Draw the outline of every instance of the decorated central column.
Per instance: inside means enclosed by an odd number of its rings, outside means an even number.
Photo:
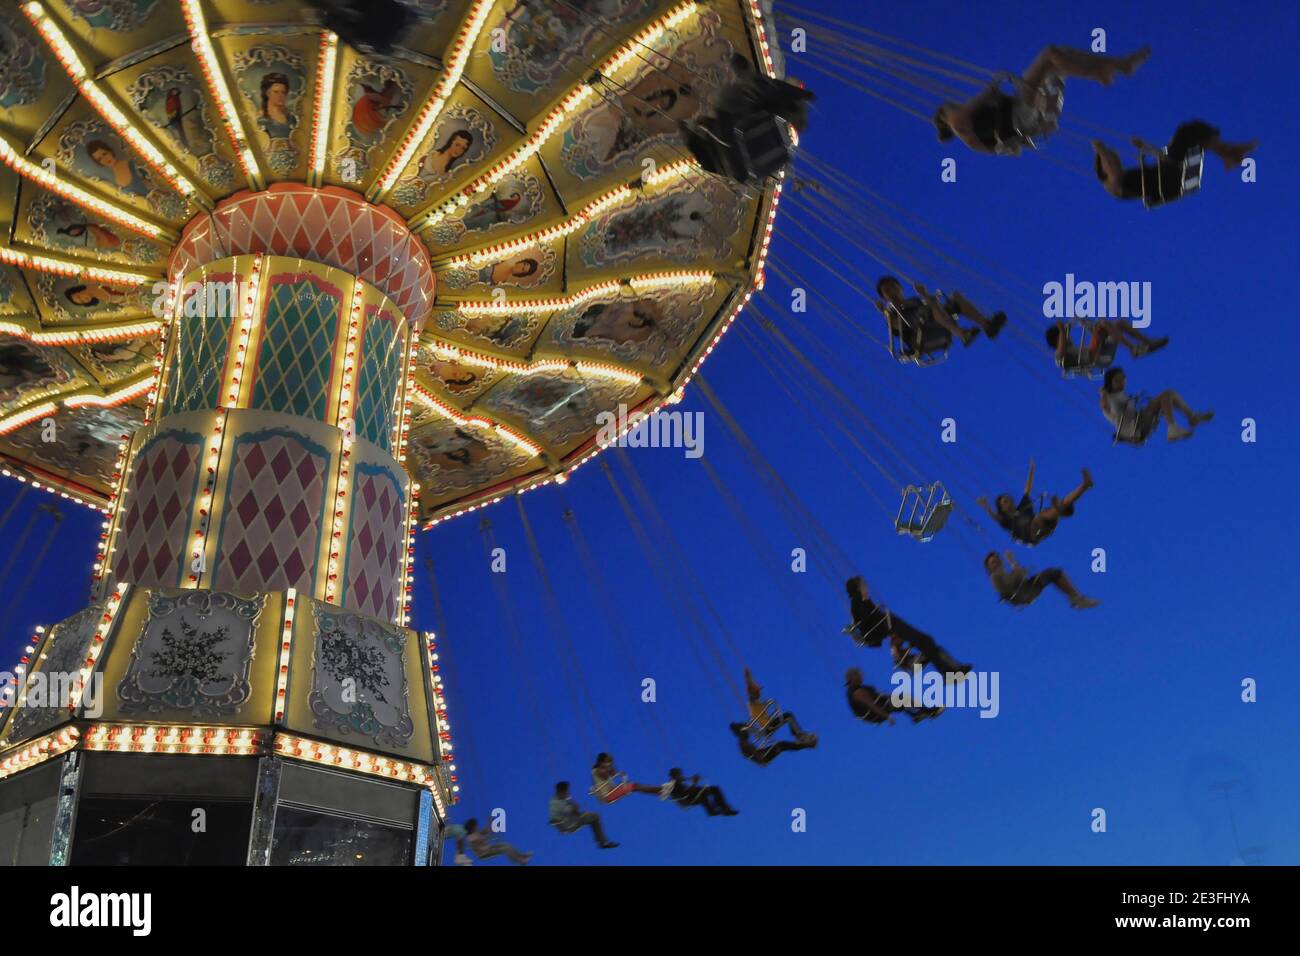
[[[189,227],[172,257],[170,274],[180,281],[152,422],[134,436],[129,467],[106,542],[104,583],[246,591],[287,590],[397,623],[405,623],[412,489],[405,468],[404,409],[414,334],[432,296],[433,277],[423,250],[400,219],[348,192],[285,186],[233,197]]]
[[[236,194],[190,223],[170,259],[166,338],[144,427],[122,441],[117,489],[104,527],[93,604],[33,642],[31,675],[7,722],[0,712],[0,776],[46,767],[61,796],[59,817],[29,839],[50,847],[50,862],[177,861],[272,863],[423,862],[437,859],[438,832],[456,788],[434,640],[408,629],[417,491],[404,466],[414,342],[435,290],[426,251],[398,216],[345,190],[282,184],[261,192]],[[225,820],[211,838],[151,847],[144,835],[114,851],[115,819],[144,791],[167,813],[188,813],[197,795],[217,801]]]

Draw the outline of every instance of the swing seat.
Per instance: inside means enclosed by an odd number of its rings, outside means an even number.
[[[1030,87],[1021,76],[1009,73],[999,75],[999,90],[1010,97],[1000,115],[995,136],[997,143],[996,152],[1003,155],[1015,155],[1023,149],[1037,150],[1040,142],[1057,131],[1064,102],[1064,84],[1057,78],[1050,78],[1040,87]],[[1010,92],[1002,90],[1001,82],[1007,82]]]
[[[896,318],[892,321],[886,316],[889,333],[888,345],[891,356],[901,364],[912,364],[922,368],[939,364],[947,359],[953,337],[949,331],[930,318],[923,319],[919,324],[905,317],[892,303],[888,308]]]
[[[627,773],[619,772],[607,780],[598,782],[593,781],[593,785],[588,793],[602,802],[606,803],[613,802],[606,799],[606,795],[626,783],[631,782]]]
[[[782,118],[770,113],[756,113],[742,119],[734,130],[736,144],[741,161],[748,171],[748,181],[760,181],[777,174],[789,163],[792,153],[792,138],[789,125]]]
[[[1167,148],[1161,150],[1161,156],[1155,160],[1154,172],[1158,186],[1154,195],[1147,192],[1147,172],[1149,168],[1145,154],[1139,150],[1139,163],[1141,168],[1142,198],[1143,207],[1149,210],[1184,197],[1200,190],[1204,161],[1204,150],[1198,146],[1189,150],[1180,164],[1175,164],[1168,161],[1168,152]],[[1168,167],[1177,165],[1177,180],[1169,185],[1177,190],[1166,195],[1164,178]]]
[[[758,182],[776,174],[787,165],[792,154],[792,138],[788,124],[781,118],[770,113],[756,112],[732,121],[710,116],[694,124],[684,124],[683,131],[686,145],[704,170],[743,183]]]
[[[889,722],[886,718],[882,718],[869,711],[861,715],[854,713],[854,717],[860,721],[866,723],[873,725],[885,725]],[[889,699],[887,695],[877,694],[874,702],[879,706],[883,706],[882,701],[887,703]]]
[[[901,657],[896,657],[891,653],[891,657],[894,657],[893,666],[896,671],[911,671],[914,665],[924,666],[929,663],[922,653],[914,648],[910,648],[903,653]]]
[[[842,629],[842,633],[849,635],[853,640],[856,646],[860,648],[870,648],[879,647],[885,638],[892,630],[892,616],[887,608],[883,605],[878,604],[877,609],[883,613],[884,617],[865,632],[856,624],[851,622]]]
[[[1083,378],[1096,381],[1103,378],[1106,369],[1113,364],[1119,348],[1119,341],[1111,338],[1100,344],[1096,353],[1092,351],[1091,344],[1095,336],[1097,323],[1092,320],[1071,318],[1065,324],[1064,333],[1068,340],[1067,355],[1072,352],[1077,359],[1074,363],[1068,362],[1066,356],[1057,356],[1056,363],[1065,378]]]
[[[909,485],[903,489],[901,502],[895,523],[896,533],[908,535],[921,542],[928,542],[944,527],[952,510],[953,503],[940,481],[929,485]]]
[[[1113,434],[1113,445],[1127,445],[1133,447],[1142,447],[1156,431],[1154,424],[1150,432],[1143,434],[1135,428],[1127,435],[1129,423],[1136,423],[1143,407],[1143,396],[1137,396],[1137,411],[1130,415],[1122,415],[1120,421]]]
[[[763,702],[762,710],[758,714],[751,716],[744,726],[744,731],[757,751],[769,746],[775,734],[775,725],[781,714],[780,707],[774,699],[769,698]]]

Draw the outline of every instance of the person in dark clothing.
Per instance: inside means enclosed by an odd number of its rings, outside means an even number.
[[[848,668],[845,677],[847,698],[850,708],[856,717],[867,722],[879,724],[886,723],[894,725],[894,714],[903,714],[910,717],[914,723],[937,716],[943,711],[944,707],[900,707],[895,705],[890,696],[865,683],[861,671],[857,668]]]
[[[1018,542],[1031,546],[1038,544],[1054,532],[1060,519],[1074,515],[1074,505],[1083,494],[1095,484],[1088,469],[1082,469],[1082,483],[1063,498],[1052,497],[1050,506],[1036,512],[1031,495],[1035,471],[1035,462],[1031,459],[1027,480],[1019,503],[1008,493],[1000,494],[996,500],[996,508],[990,507],[987,497],[979,497],[978,502],[994,520]]]
[[[782,753],[816,747],[816,737],[777,741],[761,746],[756,745],[750,736],[744,723],[734,722],[728,725],[737,738],[740,751],[746,758],[764,767]]]
[[[685,145],[705,171],[730,177],[743,182],[772,175],[789,161],[791,151],[786,135],[778,129],[777,116],[796,131],[803,131],[807,121],[807,105],[815,96],[800,85],[764,75],[753,67],[745,57],[736,53],[731,60],[736,79],[720,91],[711,113],[694,122],[682,121],[680,127]]]
[[[1139,151],[1155,157],[1156,163],[1125,168],[1118,154],[1099,139],[1092,140],[1096,175],[1110,195],[1123,200],[1148,198],[1148,203],[1166,202],[1180,197],[1183,192],[1183,164],[1190,152],[1199,149],[1212,153],[1220,158],[1227,170],[1234,170],[1258,145],[1258,140],[1242,143],[1227,143],[1221,140],[1219,129],[1199,119],[1180,124],[1163,151],[1136,137],[1132,141]]]
[[[893,276],[882,276],[877,280],[876,289],[879,299],[875,304],[890,324],[891,332],[901,340],[905,355],[915,349],[917,343],[932,339],[937,330],[955,336],[967,347],[982,330],[990,339],[996,338],[1006,321],[1006,314],[1000,311],[987,318],[967,297],[957,290],[941,299],[918,283],[913,286],[919,295],[905,298],[901,281]],[[956,321],[958,316],[966,318],[975,323],[976,328],[964,328]]]
[[[747,705],[750,716],[749,730],[759,736],[769,737],[776,733],[782,726],[788,726],[797,741],[816,746],[816,735],[803,730],[793,713],[781,710],[774,700],[765,700],[762,695],[762,686],[757,684],[749,668],[745,667],[744,672],[746,683]]]
[[[887,636],[891,642],[891,651],[896,664],[902,665],[908,662],[931,665],[945,674],[967,674],[972,665],[958,662],[928,634],[912,626],[895,614],[887,611],[871,599],[869,589],[863,578],[856,576],[846,581],[846,590],[851,601],[852,632],[862,638],[861,643],[869,647],[879,647]]]
[[[669,779],[672,785],[668,796],[683,807],[702,805],[709,816],[721,815],[732,816],[739,812],[728,804],[721,790],[716,785],[700,786],[700,775],[695,775],[688,781],[680,768],[673,767],[669,772]]]

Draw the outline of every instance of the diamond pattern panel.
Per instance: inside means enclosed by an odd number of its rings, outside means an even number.
[[[184,232],[171,258],[168,272],[185,274],[197,266],[230,255],[258,252],[299,257],[338,267],[382,289],[412,325],[421,327],[433,302],[435,280],[426,249],[394,212],[370,204],[351,192],[331,188],[315,189],[298,184],[278,183],[263,192],[233,196],[221,202],[210,217],[197,217]]]
[[[203,437],[195,432],[168,431],[161,433],[147,443],[136,456],[132,475],[126,515],[117,538],[112,571],[116,580],[144,586],[177,586],[183,581],[189,522],[198,488],[199,468],[203,445]]]
[[[219,405],[221,382],[234,315],[235,296],[218,293],[219,284],[209,282],[203,287],[206,301],[215,304],[208,314],[179,318],[177,347],[174,351],[170,385],[164,398],[164,414],[201,409],[212,409]]]
[[[337,291],[325,290],[305,277],[292,282],[273,275],[266,307],[262,337],[259,348],[257,374],[250,407],[283,412],[324,420],[328,402],[333,350],[339,322],[340,303]]]
[[[404,526],[401,488],[387,469],[362,466],[357,468],[349,546],[346,565],[346,605],[363,613],[389,620],[396,617],[401,551]]]
[[[324,500],[329,454],[324,448],[287,429],[273,428],[240,436],[235,442],[230,478],[227,482],[215,570],[215,589],[245,592],[293,587],[312,592],[324,520]]]
[[[396,327],[382,313],[370,315],[362,337],[362,363],[357,376],[356,422],[357,434],[391,453],[394,409],[402,368],[402,341]]]

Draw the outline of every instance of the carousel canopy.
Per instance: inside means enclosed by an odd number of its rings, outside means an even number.
[[[98,507],[111,495],[119,440],[142,423],[168,326],[166,284],[224,245],[269,246],[280,203],[303,201],[292,218],[298,234],[276,238],[314,261],[346,262],[385,293],[421,331],[406,464],[421,487],[421,519],[436,521],[519,488],[557,479],[598,451],[601,424],[672,401],[759,280],[779,185],[748,186],[702,173],[681,144],[680,124],[708,112],[716,95],[746,68],[774,74],[761,7],[752,0],[545,0],[403,0],[414,20],[386,55],[355,49],[324,28],[314,7],[286,0],[38,0],[0,9],[0,216],[0,454],[5,470]],[[394,216],[410,227],[419,249],[387,242]]]

